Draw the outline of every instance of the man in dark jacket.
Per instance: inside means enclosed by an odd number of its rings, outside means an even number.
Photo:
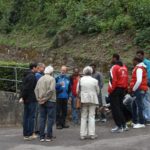
[[[30,70],[28,71],[24,77],[23,82],[23,84],[21,92],[21,98],[23,99],[24,105],[24,109],[23,126],[23,131],[24,139],[27,140],[33,139],[33,137],[32,135],[34,131],[34,124],[35,114],[37,102],[36,97],[34,91],[36,84],[37,81],[36,80],[35,74],[37,71],[37,64],[35,63],[31,63],[29,66]]]

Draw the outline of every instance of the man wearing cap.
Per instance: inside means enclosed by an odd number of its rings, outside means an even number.
[[[47,68],[46,66],[44,73],[45,75],[38,80],[35,90],[36,97],[40,105],[40,141],[43,142],[44,142],[46,137],[46,139],[47,142],[52,141],[53,134],[53,130],[52,130],[55,120],[56,112],[55,114],[56,106],[56,101],[55,80],[51,75],[52,74],[54,69],[53,68],[52,66],[48,66]],[[47,135],[45,136],[45,132],[44,134],[46,123],[46,119],[47,121]]]

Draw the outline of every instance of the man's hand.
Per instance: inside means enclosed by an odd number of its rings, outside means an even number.
[[[23,98],[20,98],[19,101],[19,103],[23,103],[24,102]]]

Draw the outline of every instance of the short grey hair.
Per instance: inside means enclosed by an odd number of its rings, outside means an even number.
[[[38,63],[37,65],[38,67],[42,67],[46,65],[43,63]]]
[[[94,72],[93,71],[92,67],[88,66],[86,66],[83,70],[83,74],[86,75],[90,75]]]

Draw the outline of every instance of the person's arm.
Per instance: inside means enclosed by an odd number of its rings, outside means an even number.
[[[100,83],[99,87],[102,89],[104,85],[103,78],[103,77],[102,73],[99,73],[99,85]]]
[[[137,80],[133,88],[133,91],[136,91],[139,87],[142,81],[142,76],[143,72],[141,68],[138,68],[136,72],[136,76]]]
[[[97,81],[96,86],[96,91],[98,95],[100,91],[100,89]]]
[[[115,90],[117,81],[117,70],[116,66],[113,66],[110,71],[110,77],[109,86],[108,90],[109,94],[111,93]]]

